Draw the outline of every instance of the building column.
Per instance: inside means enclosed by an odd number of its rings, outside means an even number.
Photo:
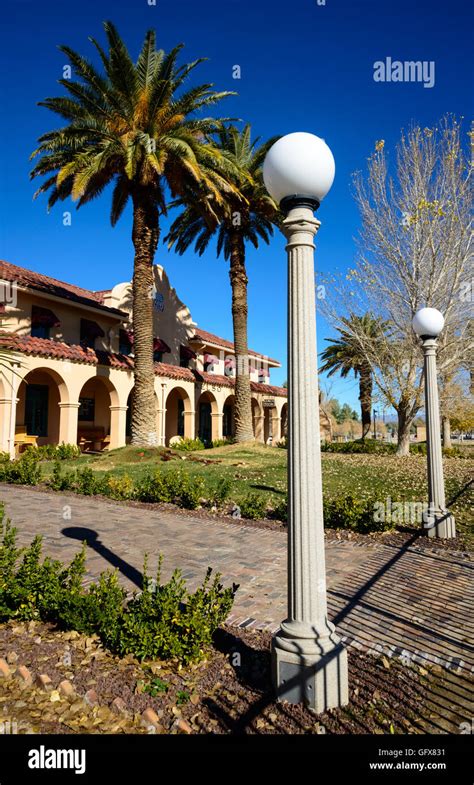
[[[217,412],[211,414],[212,424],[212,440],[223,439],[223,412]]]
[[[10,398],[0,398],[0,452],[9,452],[9,434],[10,412],[11,402]]]
[[[272,445],[275,446],[281,439],[281,417],[276,414],[271,418],[272,434]]]
[[[194,439],[195,437],[196,416],[196,412],[193,410],[187,411],[185,410],[183,414],[184,416],[184,438]]]
[[[254,423],[255,433],[255,440],[260,442],[264,442],[264,413],[255,415],[253,419]]]
[[[162,446],[166,446],[166,412],[167,384],[163,382],[160,385],[161,389],[158,395],[158,400],[157,415],[159,424],[158,433],[158,444]]]
[[[7,405],[8,417],[4,424],[5,434],[4,440],[6,448],[12,460],[15,458],[15,439],[16,417],[16,412],[19,399],[17,395],[21,380],[18,374],[19,364],[12,364],[11,369],[10,394]]]
[[[126,445],[126,413],[128,409],[127,405],[124,406],[112,405],[110,407],[111,418],[110,429],[110,436],[109,449],[116,449]]]
[[[59,443],[70,444],[77,444],[78,428],[78,411],[80,406],[80,402],[64,403],[60,402],[59,405],[60,412],[59,431]]]

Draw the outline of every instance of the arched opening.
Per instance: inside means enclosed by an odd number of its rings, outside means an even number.
[[[61,416],[60,403],[68,403],[69,396],[66,384],[59,374],[47,368],[38,368],[27,373],[18,387],[15,426],[15,444],[17,452],[21,452],[28,444],[38,445],[51,444],[57,444],[60,440],[60,422]]]
[[[191,412],[191,402],[188,394],[183,388],[175,387],[169,393],[166,400],[165,442],[168,446],[175,437],[188,438],[192,438],[191,427],[191,418],[185,415]]]
[[[230,439],[234,437],[235,433],[235,395],[229,395],[226,399],[223,406],[223,416],[222,427],[223,437]]]
[[[282,407],[281,414],[281,438],[287,438],[288,434],[288,416],[287,414],[288,410],[288,406],[286,402]]]
[[[110,406],[118,406],[118,396],[114,386],[108,379],[100,376],[96,376],[89,379],[83,386],[79,395],[77,442],[83,452],[98,452],[109,447],[112,440],[111,425],[111,413]]]
[[[211,392],[204,392],[198,399],[196,415],[196,431],[197,435],[205,445],[210,445],[213,439],[219,438],[219,432],[217,420],[218,410],[216,398]]]
[[[259,403],[257,399],[252,398],[252,414],[253,430],[254,438],[258,441],[263,441],[263,414]]]

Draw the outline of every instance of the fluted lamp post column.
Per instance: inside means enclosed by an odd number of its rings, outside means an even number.
[[[347,654],[327,614],[326,581],[318,395],[314,261],[314,237],[320,226],[313,213],[332,185],[335,169],[332,153],[323,140],[309,133],[293,133],[279,139],[270,149],[264,162],[263,175],[267,190],[286,215],[283,224],[283,231],[287,239],[288,265],[288,615],[273,640],[272,651],[273,678],[278,698],[293,703],[304,703],[317,713],[346,704],[348,699]]]
[[[424,527],[429,537],[446,538],[456,538],[455,518],[446,508],[443,470],[437,373],[436,363],[437,339],[444,326],[444,318],[439,310],[432,308],[422,308],[414,315],[412,324],[414,331],[421,338],[424,356],[425,410],[427,434],[427,459],[429,504],[427,513],[424,517]]]

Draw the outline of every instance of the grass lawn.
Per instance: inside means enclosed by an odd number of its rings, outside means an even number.
[[[286,470],[287,450],[255,444],[242,445],[230,445],[194,452],[165,451],[161,448],[139,449],[130,446],[98,455],[84,455],[78,459],[62,462],[65,469],[86,465],[99,474],[127,475],[136,480],[149,471],[158,469],[164,473],[181,467],[192,476],[203,477],[209,489],[225,477],[232,482],[230,499],[238,504],[250,493],[264,496],[269,506],[275,506],[286,494]],[[391,455],[345,454],[322,453],[324,493],[330,497],[352,494],[357,498],[372,497],[382,500],[423,502],[427,500],[426,460],[424,456],[412,455],[402,458]],[[474,459],[449,457],[444,460],[447,501],[455,514],[459,529],[474,547],[473,486],[467,487],[473,476]],[[52,471],[53,463],[45,462],[42,467],[46,476]]]

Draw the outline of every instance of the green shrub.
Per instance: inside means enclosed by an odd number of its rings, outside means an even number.
[[[121,500],[128,500],[134,497],[134,483],[132,478],[127,474],[118,477],[111,475],[107,476],[107,488],[106,495],[107,495],[114,499]]]
[[[161,556],[155,584],[148,578],[146,558],[143,575],[143,590],[128,601],[125,589],[120,586],[116,572],[105,571],[88,587],[84,588],[86,545],[65,568],[61,562],[47,558],[42,560],[42,539],[38,535],[27,549],[19,549],[16,545],[16,531],[8,521],[4,521],[3,510],[0,506],[0,622],[12,619],[25,620],[38,619],[55,623],[62,629],[73,629],[82,633],[98,635],[103,644],[119,655],[131,654],[140,659],[176,659],[184,664],[202,659],[216,629],[227,617],[232,607],[237,586],[223,588],[218,573],[211,581],[212,571],[209,567],[203,583],[194,593],[189,593],[179,570],[175,571],[167,583],[161,584]]]
[[[48,484],[53,490],[60,491],[74,490],[75,472],[63,472],[61,464],[59,460],[55,460],[52,474],[48,481]]]
[[[133,493],[133,498],[143,502],[153,503],[168,502],[190,509],[197,508],[204,493],[205,488],[203,478],[194,478],[179,469],[169,471],[165,473],[157,472],[151,472],[144,475],[136,484]]]
[[[281,449],[287,449],[288,447],[287,437],[283,437],[278,441],[276,442],[276,446]]]
[[[444,457],[468,457],[470,456],[464,454],[462,450],[459,447],[456,446],[449,448],[443,448],[442,452]]]
[[[205,449],[205,444],[201,439],[197,438],[192,439],[188,437],[183,437],[180,441],[173,444],[173,448],[182,451],[197,451]]]
[[[56,450],[57,458],[60,460],[66,460],[73,459],[77,458],[81,456],[81,451],[78,445],[62,443],[56,446]]]
[[[202,659],[205,653],[205,649],[212,641],[212,634],[226,618],[231,610],[237,586],[223,588],[218,573],[211,582],[212,571],[209,567],[203,583],[192,595],[188,593],[180,571],[176,570],[168,583],[161,585],[160,581],[161,557],[154,589],[147,574],[145,564],[143,590],[141,594],[135,594],[128,604],[122,618],[117,639],[111,648],[121,655],[132,654],[140,659],[177,659],[184,664]]]
[[[382,454],[392,454],[396,452],[396,445],[371,439],[356,440],[345,442],[325,442],[321,444],[321,452],[346,453]]]
[[[209,499],[212,506],[221,507],[226,502],[229,497],[232,486],[232,484],[229,478],[225,477],[220,479],[217,484],[208,491]]]
[[[70,444],[62,443],[58,445],[50,444],[38,446],[28,446],[26,451],[32,451],[37,455],[39,460],[66,460],[78,458],[81,454],[80,448],[75,444]]]
[[[165,483],[164,475],[159,472],[148,472],[138,480],[134,487],[133,494],[133,498],[139,501],[149,503],[169,502],[173,501],[171,483]]]
[[[288,517],[288,501],[286,496],[280,500],[276,506],[272,509],[271,513],[271,517],[282,522],[286,522]]]
[[[0,462],[0,481],[17,484],[28,485],[35,485],[40,483],[42,477],[42,473],[39,464],[39,457],[36,450],[28,449],[16,459],[12,461],[10,459]]]
[[[358,533],[366,533],[391,530],[394,526],[391,522],[376,520],[375,511],[375,503],[374,499],[363,499],[357,498],[352,494],[347,494],[344,496],[335,498],[325,499],[323,503],[324,509],[324,523],[326,528],[343,529],[348,529]]]
[[[198,477],[192,478],[187,473],[181,473],[178,493],[175,496],[174,501],[180,506],[186,509],[195,509],[199,506],[201,499],[204,494],[205,487],[203,479]]]
[[[426,455],[427,453],[427,447],[426,442],[422,442],[420,443],[416,443],[410,444],[409,450],[410,449],[410,454],[421,455]]]
[[[98,478],[94,471],[89,466],[85,466],[82,468],[77,470],[75,479],[77,490],[80,494],[87,495],[94,495],[98,493]]]
[[[254,493],[251,493],[239,504],[242,517],[248,519],[259,520],[265,517],[266,511],[266,502],[265,498]]]
[[[212,440],[211,444],[209,445],[211,448],[215,448],[235,443],[235,438],[231,437],[225,437],[218,439]]]

